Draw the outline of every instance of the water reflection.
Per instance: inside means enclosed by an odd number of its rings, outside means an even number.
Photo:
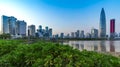
[[[112,41],[110,41],[110,52],[115,52],[114,42]]]
[[[104,52],[120,52],[120,41],[70,41],[66,42],[63,42],[63,44],[67,44],[73,47],[74,48],[76,48],[80,50],[87,49],[85,50],[91,51]]]
[[[102,52],[106,52],[106,48],[105,41],[100,41],[100,47]]]

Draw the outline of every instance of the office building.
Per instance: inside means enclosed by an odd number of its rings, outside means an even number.
[[[80,31],[78,29],[76,33],[76,38],[79,38],[80,36]]]
[[[59,39],[59,35],[57,33],[54,37],[57,39],[58,37]]]
[[[10,33],[9,28],[9,24],[8,23],[9,17],[4,15],[0,18],[2,19],[1,24],[0,28],[1,26],[1,33],[0,34],[6,33]]]
[[[35,32],[36,30],[35,25],[31,25],[29,26],[28,27],[28,32],[29,30],[28,35],[31,36],[35,37]]]
[[[80,33],[80,38],[84,38],[84,32],[83,29]]]
[[[52,38],[52,28],[50,28],[48,34],[49,32],[49,37]]]
[[[104,8],[102,8],[100,15],[100,19],[99,32],[99,37],[102,38],[106,38],[106,18]]]
[[[41,34],[42,32],[42,27],[43,26],[39,25],[39,29],[38,29]]]
[[[110,22],[110,38],[114,38],[115,36],[115,19],[111,19]]]
[[[64,37],[66,38],[70,38],[70,35],[68,34]]]
[[[41,25],[40,24],[37,30],[38,37],[42,38],[43,36],[43,30]]]
[[[98,30],[94,28],[92,28],[91,31],[91,38],[98,38]]]
[[[86,33],[86,37],[85,35],[86,38],[91,38],[91,34],[90,33]]]
[[[64,33],[61,33],[60,36],[60,38],[64,38]]]
[[[16,27],[15,23],[16,25],[16,22],[17,19],[16,18],[12,16],[10,17],[4,15],[2,16],[1,29],[1,34],[4,34],[2,33],[7,34],[11,34],[9,35],[13,36],[17,33],[15,31]]]
[[[46,32],[50,31],[49,30],[48,26],[45,27]]]
[[[74,38],[75,37],[75,33],[73,32],[71,32],[71,38]]]
[[[26,35],[26,29],[27,23],[23,20],[24,21],[19,21],[19,19],[16,23],[16,35],[19,35],[17,36],[22,35],[20,36],[25,37]]]

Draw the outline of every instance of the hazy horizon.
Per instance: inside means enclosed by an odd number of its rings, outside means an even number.
[[[120,0],[51,0],[53,1],[49,0],[0,0],[0,16],[4,15],[9,16],[13,16],[17,18],[19,20],[25,20],[27,23],[27,25],[31,25],[32,24],[36,25],[36,28],[38,28],[38,25],[42,25],[43,27],[47,26],[53,29],[53,33],[55,34],[63,32],[66,33],[75,32],[77,30],[84,30],[86,34],[86,32],[90,32],[91,28],[94,28],[99,29],[100,13],[102,8],[104,8],[105,9],[107,29],[107,34],[109,34],[110,24],[110,19],[116,19],[115,23],[116,25],[116,32],[119,33],[120,33],[120,28],[119,30],[120,22],[120,16],[119,14],[120,10],[119,5],[120,7]]]

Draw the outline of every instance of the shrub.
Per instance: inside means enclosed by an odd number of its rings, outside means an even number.
[[[23,45],[21,42],[22,41],[13,41],[9,40],[11,41],[0,41],[0,66],[5,67],[9,67],[7,66],[12,67],[120,67],[120,58],[114,57],[110,55],[106,55],[91,51],[85,51],[87,50],[80,51],[76,49],[74,49],[71,47],[67,45],[62,45],[49,42],[42,41],[34,43],[29,45],[24,43]]]

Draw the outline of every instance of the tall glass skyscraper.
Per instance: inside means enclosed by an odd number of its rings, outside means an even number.
[[[99,33],[99,37],[101,38],[105,38],[106,36],[106,18],[104,8],[102,8],[100,16],[100,20]]]
[[[3,15],[2,18],[1,30],[1,34],[5,33],[6,35],[8,33],[12,35],[15,35],[15,24],[17,19],[16,18],[12,16],[10,17]]]
[[[4,15],[2,16],[1,27],[1,34],[6,33],[10,33],[9,28],[8,19],[10,18]]]

